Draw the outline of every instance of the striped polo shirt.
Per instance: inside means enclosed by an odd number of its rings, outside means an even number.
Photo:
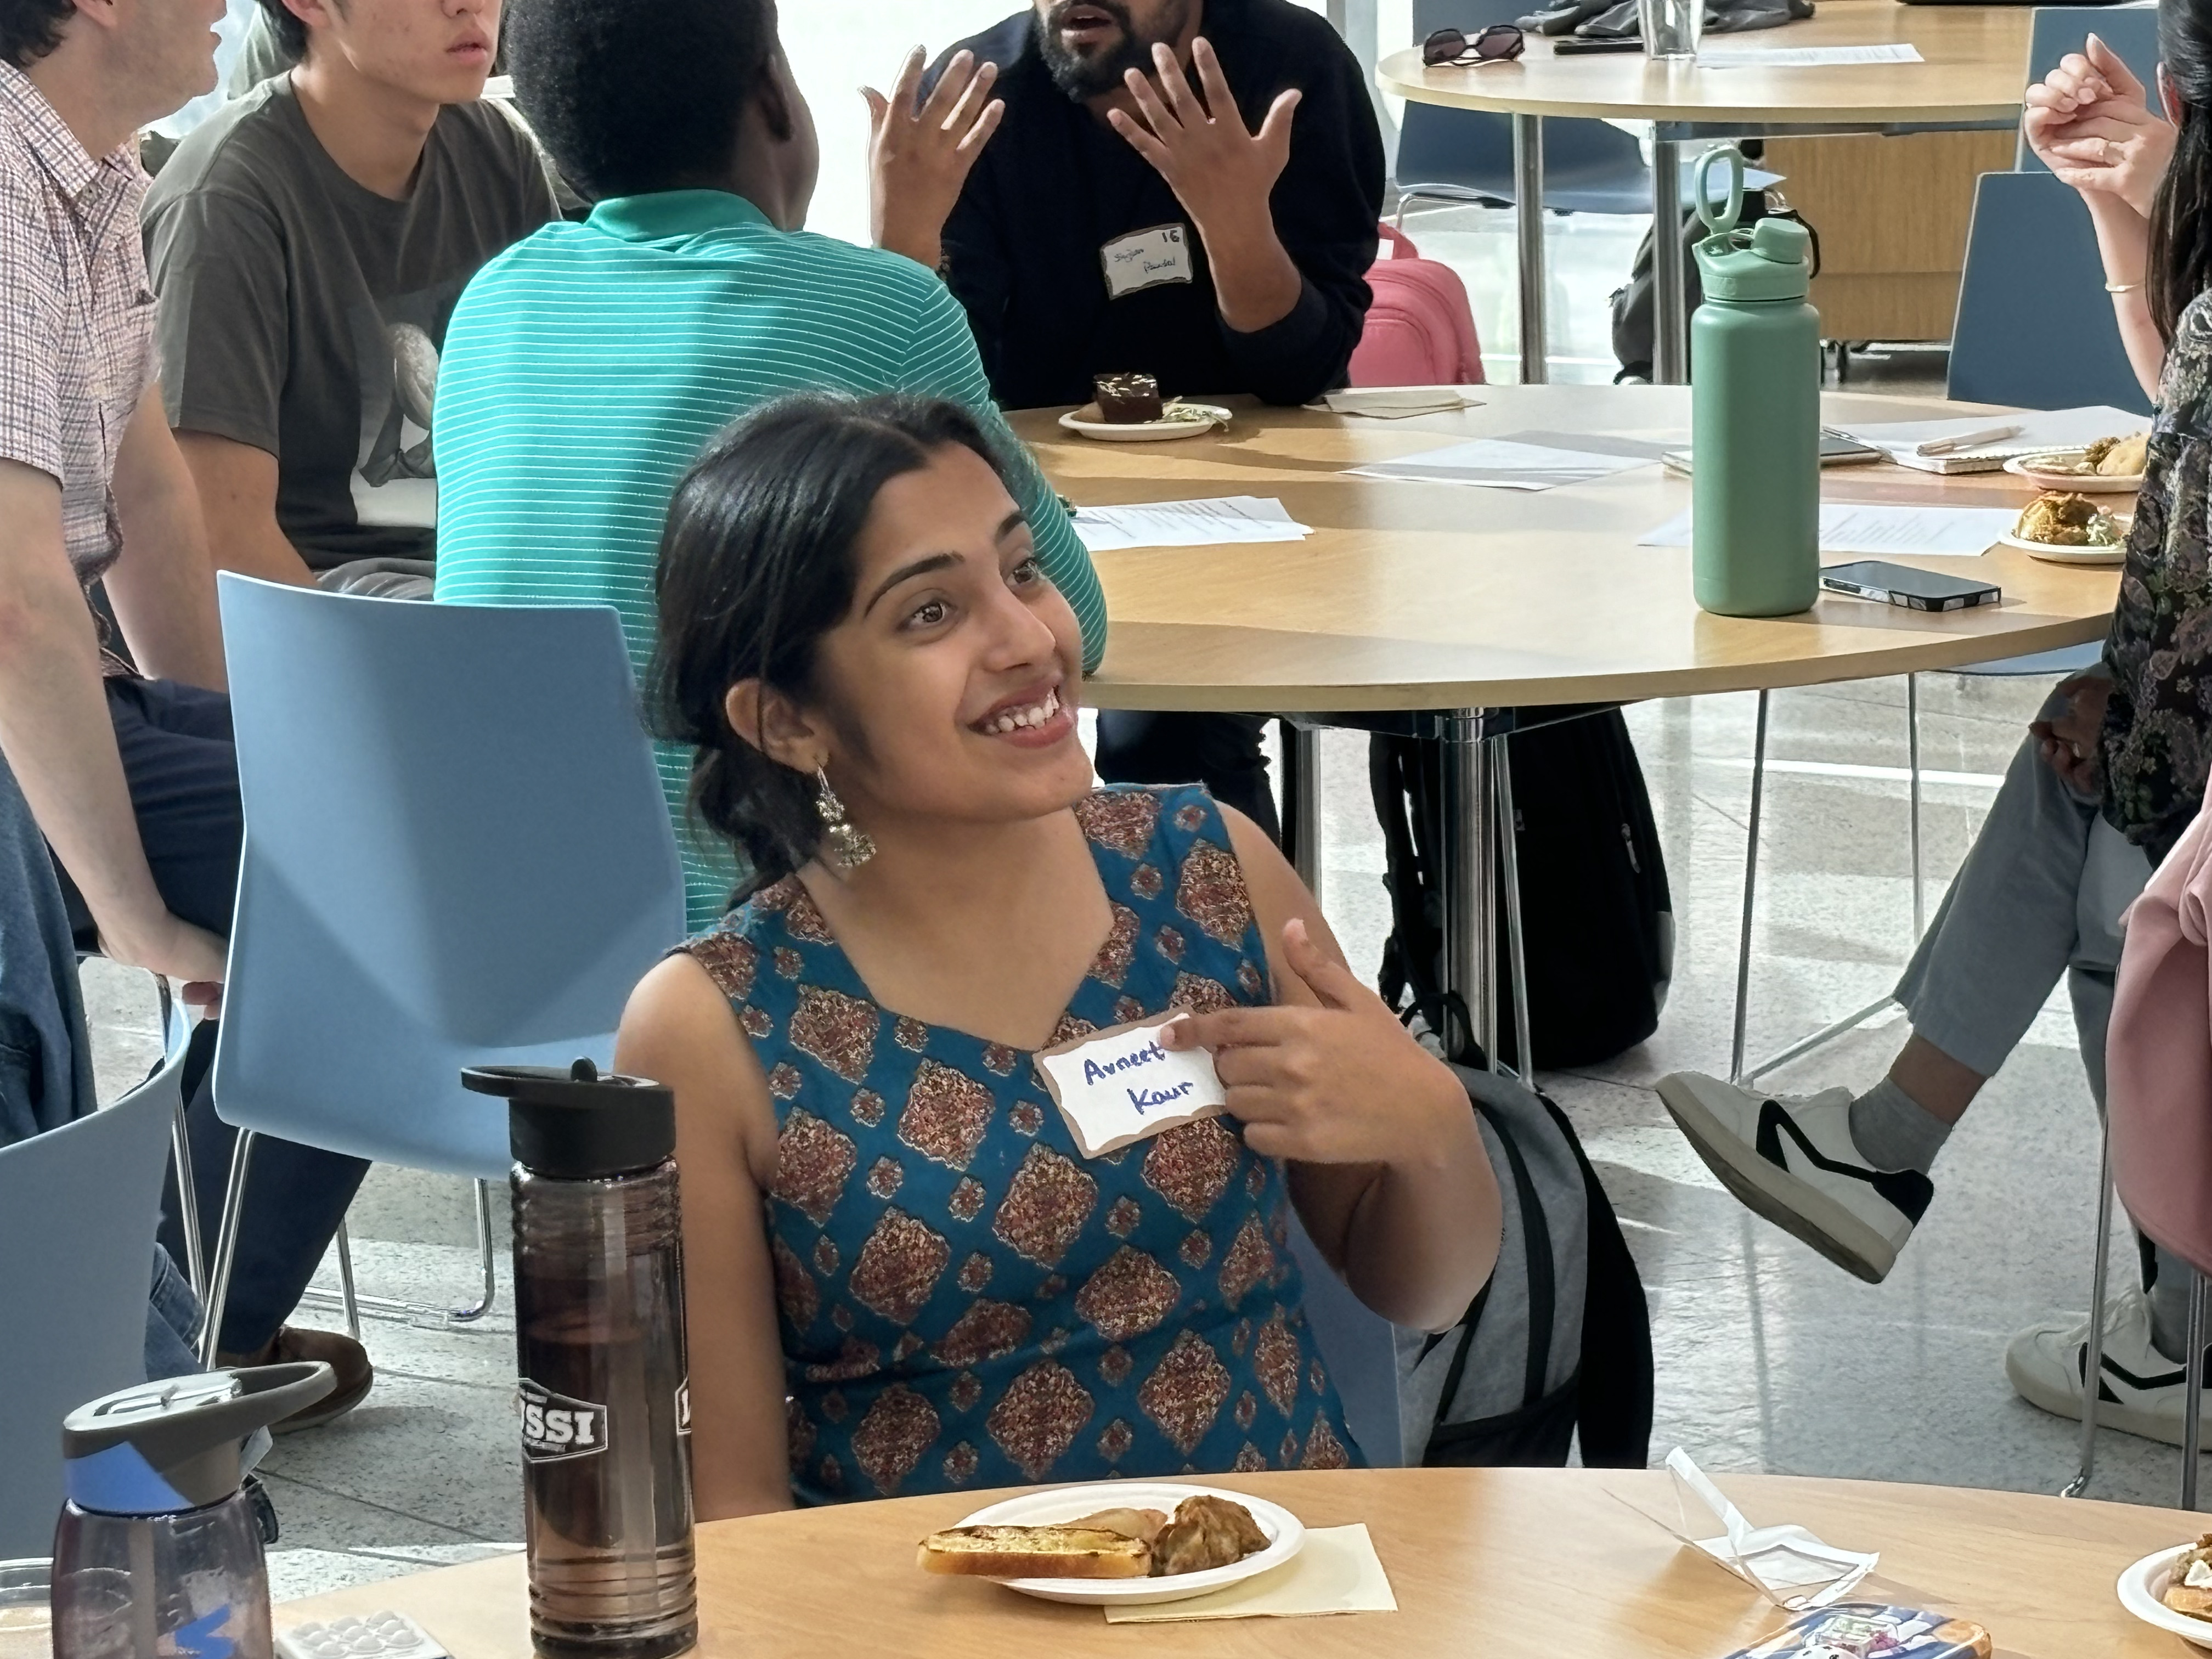
[[[657,635],[653,576],[665,510],[679,477],[717,430],[763,402],[788,392],[910,392],[942,396],[969,407],[1013,464],[1013,494],[1030,518],[1043,568],[1072,604],[1083,635],[1086,669],[1096,666],[1106,638],[1104,601],[1084,548],[1042,474],[997,412],[963,310],[933,275],[904,258],[816,234],[777,230],[750,201],[720,191],[679,191],[603,201],[583,223],[553,222],[490,260],[471,282],[449,324],[434,410],[440,479],[436,599],[472,604],[611,604],[619,611],[634,668],[643,686]],[[691,750],[664,743],[656,756],[684,854],[690,927],[697,932],[721,915],[739,870],[732,850],[690,825],[685,810]]]

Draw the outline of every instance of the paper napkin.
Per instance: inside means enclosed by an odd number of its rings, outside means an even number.
[[[1109,1623],[1143,1623],[1267,1617],[1297,1617],[1398,1610],[1394,1594],[1364,1522],[1308,1530],[1301,1553],[1285,1565],[1210,1594],[1173,1602],[1104,1607]]]
[[[1480,402],[1449,386],[1384,387],[1344,389],[1326,393],[1318,405],[1333,412],[1385,419],[1395,419],[1481,406]]]

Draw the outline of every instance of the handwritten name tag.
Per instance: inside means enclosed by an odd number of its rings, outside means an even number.
[[[1211,1054],[1202,1050],[1171,1051],[1160,1045],[1158,1036],[1169,1019],[1159,1019],[1113,1029],[1036,1055],[1036,1064],[1085,1157],[1096,1158],[1194,1119],[1219,1115],[1226,1097]]]
[[[1101,257],[1110,298],[1115,299],[1160,284],[1193,282],[1194,273],[1186,227],[1177,222],[1134,232],[1103,245]]]

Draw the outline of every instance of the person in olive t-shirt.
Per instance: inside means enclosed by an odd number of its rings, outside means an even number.
[[[148,264],[158,297],[158,340],[167,415],[199,489],[218,566],[275,580],[408,597],[428,596],[434,556],[435,477],[429,428],[444,330],[464,287],[486,260],[557,215],[537,148],[516,122],[480,97],[499,35],[500,0],[260,0],[278,42],[301,57],[297,69],[260,83],[190,134],[161,172],[143,210]]]

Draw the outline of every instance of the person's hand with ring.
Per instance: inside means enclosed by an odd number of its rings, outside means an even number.
[[[2038,739],[2039,756],[2069,788],[2082,797],[2099,797],[2103,790],[2100,740],[2112,682],[2100,674],[2072,676],[2057,689],[2069,701],[2063,712],[2050,720],[2032,722],[2030,733]]]
[[[2146,222],[2175,146],[2175,128],[2152,109],[2148,92],[2115,52],[2092,33],[2082,53],[2069,54],[2044,80],[2027,88],[2024,132],[2031,149],[2058,178],[2079,191],[2122,201]]]

